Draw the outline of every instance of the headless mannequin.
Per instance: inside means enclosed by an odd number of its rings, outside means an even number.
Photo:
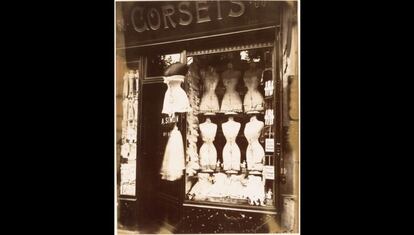
[[[185,76],[181,75],[172,75],[174,76],[170,76],[164,77],[164,81],[167,85],[167,91],[165,92],[163,106],[162,113],[171,115],[175,113],[175,112],[179,112],[180,113],[189,111],[189,101],[187,96],[185,92],[181,87],[181,83],[185,80],[184,79]]]
[[[213,171],[216,167],[217,155],[217,151],[213,143],[216,133],[217,129],[217,125],[211,122],[210,118],[207,117],[205,122],[199,125],[200,131],[204,142],[200,149],[199,154],[200,160],[200,164],[203,171]]]
[[[256,116],[252,116],[250,119],[250,122],[246,123],[244,131],[244,134],[248,142],[248,145],[246,151],[247,169],[251,171],[254,170],[260,171],[263,170],[263,159],[265,155],[264,149],[258,140],[261,134],[261,132],[264,126],[264,123],[256,118]]]
[[[218,84],[219,79],[219,75],[218,75],[215,70],[213,66],[209,66],[208,71],[201,71],[201,76],[203,80],[204,84],[204,92],[203,96],[201,100],[200,108],[200,112],[214,113],[219,111],[219,103],[217,95],[215,94],[215,90]]]
[[[263,105],[264,101],[262,94],[256,89],[259,85],[259,81],[261,74],[261,70],[256,68],[256,64],[254,63],[250,63],[250,67],[249,70],[245,71],[244,76],[244,81],[246,86],[248,90],[244,98],[243,106],[245,111],[245,112],[249,112],[260,111],[264,109]]]
[[[233,117],[229,117],[228,121],[222,124],[222,127],[223,133],[226,139],[226,143],[223,149],[223,158],[224,170],[227,171],[239,171],[240,169],[241,152],[236,142],[236,138],[240,129],[241,124],[237,122],[235,122]]]
[[[242,104],[241,99],[238,93],[235,89],[237,85],[238,81],[238,80],[241,76],[241,72],[237,70],[234,70],[233,67],[232,63],[228,63],[227,66],[227,70],[222,73],[222,75],[223,83],[226,89],[226,91],[223,98],[220,111],[223,112],[241,112],[242,110]]]

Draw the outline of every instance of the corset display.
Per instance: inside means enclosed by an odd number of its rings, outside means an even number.
[[[261,93],[257,90],[259,83],[259,78],[257,74],[259,72],[252,72],[248,73],[248,71],[247,71],[244,77],[245,86],[246,86],[248,90],[246,94],[245,95],[243,103],[244,110],[245,112],[258,111],[262,111],[264,108],[264,99]]]
[[[200,108],[200,112],[205,113],[214,113],[219,111],[219,101],[217,96],[215,92],[215,90],[218,84],[219,79],[219,75],[212,71],[208,71],[210,72],[203,72],[201,73],[204,78],[204,93],[201,99]]]
[[[165,92],[163,106],[162,113],[167,114],[172,114],[177,112],[180,113],[189,111],[189,101],[187,95],[183,89],[181,88],[181,84],[184,80],[184,76],[176,75],[175,76],[165,77],[163,82],[167,84],[167,91]]]
[[[238,134],[241,124],[230,119],[228,122],[222,124],[223,133],[225,137],[226,141],[226,143],[223,149],[223,158],[224,170],[232,170],[239,171],[240,169],[241,152],[236,142],[236,138]]]
[[[264,150],[262,146],[259,142],[259,138],[261,134],[261,132],[264,126],[264,123],[258,120],[257,120],[255,116],[253,116],[250,121],[246,125],[244,131],[244,135],[248,142],[248,147],[247,145],[246,153],[247,169],[250,170],[262,170],[263,166],[262,162],[265,155],[265,154]]]
[[[208,120],[204,123],[200,124],[200,130],[202,138],[204,142],[200,149],[199,153],[200,161],[201,168],[204,170],[214,170],[216,166],[217,158],[217,151],[213,143],[216,133],[217,129],[217,125],[213,123],[212,124],[210,120]]]

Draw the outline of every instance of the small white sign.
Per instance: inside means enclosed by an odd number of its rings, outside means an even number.
[[[264,169],[263,174],[265,179],[269,179],[274,180],[275,176],[274,178],[274,166],[264,166]]]
[[[274,152],[274,139],[272,138],[268,138],[266,139],[265,140],[265,151],[268,152]]]
[[[126,185],[121,185],[121,194],[124,195],[128,195],[135,196],[135,185],[131,185],[125,184]]]

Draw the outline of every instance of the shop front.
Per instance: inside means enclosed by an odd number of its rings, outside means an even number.
[[[258,233],[288,231],[297,231],[298,167],[297,134],[298,118],[291,112],[296,110],[292,105],[292,84],[297,85],[297,20],[297,2],[245,1],[176,1],[172,2],[116,2],[116,23],[117,145],[117,209],[119,225],[132,228],[153,221],[162,222],[177,233]],[[176,65],[176,70],[166,75]]]

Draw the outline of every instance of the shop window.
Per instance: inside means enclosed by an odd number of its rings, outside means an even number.
[[[275,206],[275,175],[274,138],[276,126],[275,117],[276,116],[273,68],[272,47],[265,47],[223,52],[212,51],[212,53],[194,52],[189,52],[187,58],[189,73],[187,80],[188,93],[193,111],[187,114],[187,156],[185,202],[192,203],[222,204],[229,205],[269,209],[273,210]]]

